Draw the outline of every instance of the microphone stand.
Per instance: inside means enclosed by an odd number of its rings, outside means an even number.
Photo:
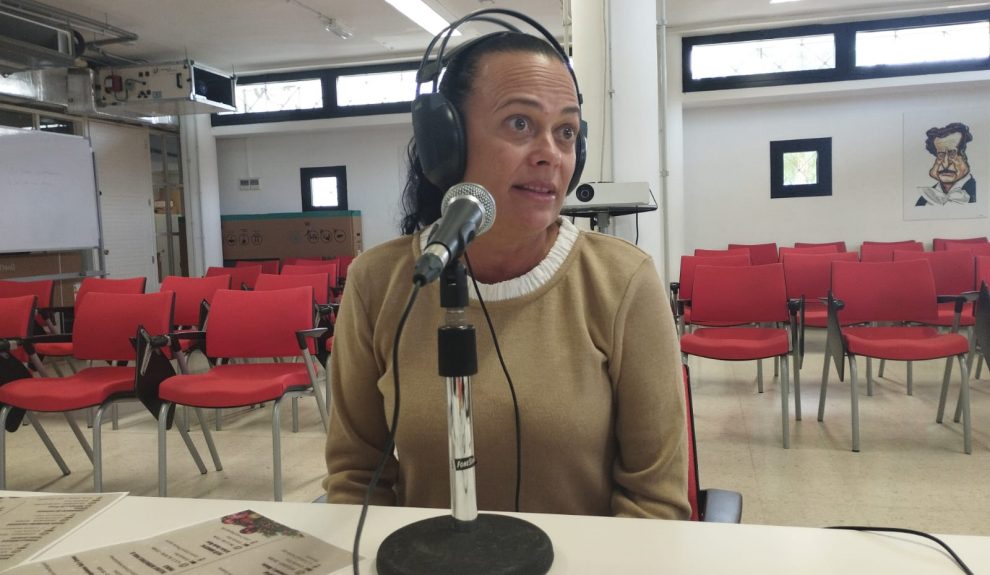
[[[492,514],[478,514],[477,507],[471,392],[471,376],[477,373],[477,358],[474,326],[466,322],[465,309],[468,304],[467,278],[463,264],[457,259],[445,268],[440,278],[441,305],[445,310],[445,322],[438,330],[439,375],[444,378],[447,392],[448,441],[450,460],[451,515],[435,517],[410,524],[390,534],[379,547],[376,566],[380,575],[460,575],[464,574],[541,575],[548,571],[553,561],[553,547],[547,534],[531,523],[514,517]]]

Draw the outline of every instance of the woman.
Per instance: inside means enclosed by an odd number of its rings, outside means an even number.
[[[651,258],[627,242],[602,234],[580,232],[559,214],[574,170],[580,111],[575,85],[560,55],[542,39],[518,33],[501,33],[477,42],[449,62],[440,90],[461,114],[467,138],[467,164],[462,180],[482,185],[495,197],[497,215],[493,227],[471,244],[467,252],[516,388],[521,415],[522,462],[520,511],[685,519],[688,515],[685,419],[679,356],[673,320]],[[411,145],[411,167],[405,195],[404,237],[371,249],[353,263],[338,320],[332,362],[333,414],[326,452],[329,475],[325,483],[329,502],[360,503],[385,445],[393,406],[391,347],[399,317],[411,291],[411,271],[429,233],[420,231],[438,218],[442,191],[425,180]],[[391,458],[371,499],[373,504],[450,507],[444,384],[437,374],[436,329],[442,317],[436,283],[423,289],[407,323],[400,345],[401,416],[396,441],[398,459]],[[515,484],[514,420],[511,397],[476,297],[466,312],[478,331],[479,371],[472,384],[478,506],[482,510],[512,510]]]

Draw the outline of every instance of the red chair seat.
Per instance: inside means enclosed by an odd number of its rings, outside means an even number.
[[[38,354],[43,357],[49,356],[52,357],[68,357],[73,355],[73,344],[70,342],[55,342],[51,343],[41,343],[35,344],[35,349]]]
[[[827,327],[827,323],[828,315],[827,308],[824,304],[817,302],[811,302],[805,301],[804,326],[823,328]]]
[[[203,374],[178,376],[167,379],[160,385],[159,392],[161,400],[197,407],[229,407],[250,405],[278,399],[291,389],[304,389],[310,386],[309,376],[304,363],[280,363],[278,364],[239,364],[218,366]]]
[[[749,360],[784,355],[789,352],[789,340],[785,330],[776,328],[755,328],[742,327],[738,328],[702,328],[693,333],[684,335],[681,340],[681,349],[683,353],[710,358],[726,360]]]
[[[967,353],[969,349],[968,341],[964,336],[957,334],[940,334],[934,327],[859,327],[843,328],[842,333],[850,354],[893,360],[911,361],[942,358]]]
[[[692,315],[691,306],[685,306],[683,315],[685,324],[688,325],[699,326],[722,327],[727,327],[740,325],[739,323],[733,322],[711,322],[713,321],[698,322],[692,321]]]
[[[134,367],[114,367],[108,366],[88,368],[68,377],[60,378],[40,378],[16,380],[0,387],[0,403],[11,405],[32,411],[51,412],[68,411],[98,405],[112,395],[133,391],[135,376]]]

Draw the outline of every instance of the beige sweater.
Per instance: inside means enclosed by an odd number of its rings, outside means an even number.
[[[518,396],[522,434],[521,511],[682,519],[688,517],[686,432],[680,361],[674,323],[652,261],[645,253],[621,239],[581,231],[557,271],[530,294],[486,303]],[[332,420],[326,448],[328,499],[338,503],[360,503],[385,444],[394,404],[392,350],[394,333],[412,288],[411,270],[420,250],[418,236],[400,238],[367,251],[352,264],[338,317],[332,361]],[[396,443],[398,459],[390,459],[371,503],[444,508],[450,507],[445,389],[437,370],[437,329],[442,320],[437,282],[422,289],[401,337],[399,356],[401,411]],[[473,299],[466,313],[477,330],[479,372],[472,378],[478,509],[509,512],[513,507],[515,479],[515,442],[511,397],[478,302]]]

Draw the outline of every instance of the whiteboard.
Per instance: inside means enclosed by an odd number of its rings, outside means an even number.
[[[82,137],[38,131],[0,129],[0,252],[55,251],[98,247],[100,243],[100,228],[92,150],[88,141]]]

